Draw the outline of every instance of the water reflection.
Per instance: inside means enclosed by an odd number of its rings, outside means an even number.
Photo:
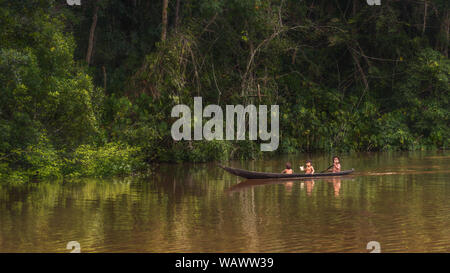
[[[314,180],[312,179],[308,179],[304,181],[305,187],[306,187],[306,191],[307,195],[311,196],[314,186]]]
[[[284,184],[286,191],[286,192],[290,193],[292,192],[292,188],[294,184],[294,182],[292,181],[287,181],[289,182],[285,182]]]
[[[343,180],[339,177],[334,177],[330,179],[325,179],[325,181],[329,183],[332,187],[334,192],[334,196],[337,197],[339,196],[341,187],[341,180]]]
[[[450,157],[444,152],[439,153],[401,153],[357,154],[345,156],[343,169],[355,168],[357,172],[353,176],[290,180],[243,180],[227,173],[211,164],[161,165],[150,179],[131,178],[103,180],[92,179],[62,183],[58,181],[19,185],[0,184],[0,252],[68,252],[65,248],[68,241],[79,241],[83,252],[272,252],[368,252],[365,248],[368,241],[380,241],[383,252],[450,251],[450,188],[448,168]],[[278,170],[287,162],[302,162],[304,156],[293,157],[289,156],[258,161],[229,163],[242,168],[264,171]],[[330,157],[321,155],[310,155],[318,169],[329,165]],[[385,173],[382,175],[370,175],[370,173]]]

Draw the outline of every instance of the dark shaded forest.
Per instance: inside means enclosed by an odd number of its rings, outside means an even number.
[[[81,5],[68,5],[67,0],[0,0],[0,180],[25,181],[34,177],[45,178],[124,175],[145,171],[153,162],[199,162],[257,158],[263,155],[258,141],[174,141],[170,135],[172,106],[181,103],[192,106],[194,96],[201,96],[204,104],[280,105],[280,146],[275,153],[447,149],[449,145],[449,85],[450,63],[448,57],[450,18],[450,2],[446,0],[381,0],[380,6],[370,6],[363,0],[128,0],[81,0]]]

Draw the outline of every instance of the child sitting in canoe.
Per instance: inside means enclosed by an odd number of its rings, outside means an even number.
[[[340,172],[341,170],[340,162],[340,158],[338,156],[334,156],[333,159],[333,167],[332,171],[333,173]]]
[[[333,164],[326,169],[326,171],[336,173],[336,172],[340,172],[341,171],[340,158],[337,156],[333,156]]]
[[[281,172],[287,174],[292,174],[293,172],[292,167],[290,162],[287,162],[286,165],[286,169],[285,169]]]
[[[307,160],[306,163],[305,174],[314,174],[314,166],[313,168],[311,160]]]

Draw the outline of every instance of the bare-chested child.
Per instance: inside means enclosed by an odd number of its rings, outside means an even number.
[[[333,167],[332,171],[333,173],[338,172],[342,171],[341,170],[340,159],[338,156],[334,156],[333,159]]]
[[[314,166],[313,168],[311,160],[307,160],[306,163],[305,174],[314,174]]]
[[[287,174],[291,174],[293,173],[292,166],[290,162],[287,162],[286,165],[286,169],[285,169],[281,172]]]

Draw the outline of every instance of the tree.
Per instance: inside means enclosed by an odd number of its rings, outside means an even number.
[[[167,34],[168,18],[168,0],[163,0],[162,17],[162,28],[161,37],[161,41],[165,41],[166,39]]]
[[[96,1],[95,4],[94,13],[92,19],[92,23],[90,28],[89,37],[89,42],[86,57],[86,62],[89,66],[90,65],[93,51],[95,35],[95,32],[97,24],[98,16],[98,12],[99,8],[98,1]]]

